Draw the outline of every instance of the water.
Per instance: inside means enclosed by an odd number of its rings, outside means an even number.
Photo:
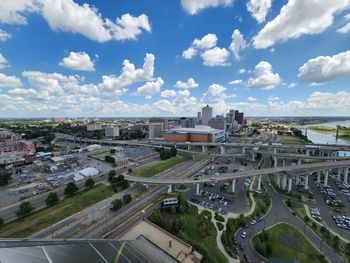
[[[343,139],[339,139],[337,140],[334,132],[334,135],[330,134],[325,134],[309,129],[307,131],[307,135],[308,139],[317,144],[344,144],[349,145],[350,141],[345,140]],[[350,127],[350,120],[345,120],[347,121],[336,121],[317,124],[311,124],[299,126],[298,128],[302,130],[303,134],[305,134],[305,128],[307,128],[311,126],[322,126],[335,127],[338,125],[349,127]],[[350,153],[348,152],[339,152],[339,156],[346,155],[350,155]]]

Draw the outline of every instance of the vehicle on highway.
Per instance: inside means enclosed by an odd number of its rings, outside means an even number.
[[[244,231],[241,236],[243,239],[246,237],[247,233]]]

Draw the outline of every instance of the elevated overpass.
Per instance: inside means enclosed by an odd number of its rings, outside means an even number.
[[[245,171],[241,171],[234,173],[227,173],[220,176],[205,178],[201,178],[197,180],[192,178],[178,179],[170,179],[148,178],[126,175],[124,175],[126,180],[134,182],[150,184],[163,184],[167,185],[172,184],[187,184],[202,183],[216,181],[223,181],[246,177],[258,176],[268,174],[272,174],[286,172],[293,172],[293,176],[301,175],[309,173],[331,169],[342,168],[350,167],[350,160],[343,161],[327,162],[316,163],[312,163],[297,165],[277,167],[272,168],[254,169],[249,170]]]

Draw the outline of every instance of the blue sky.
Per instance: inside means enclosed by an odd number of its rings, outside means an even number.
[[[350,116],[350,0],[291,0],[287,1],[259,0],[240,1],[236,0],[115,0],[95,1],[61,0],[1,0],[0,5],[0,117],[127,116],[194,116],[205,103],[212,105],[216,114],[223,114],[231,108],[242,110],[249,116]]]

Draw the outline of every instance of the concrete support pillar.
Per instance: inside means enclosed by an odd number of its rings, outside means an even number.
[[[324,186],[327,186],[328,184],[328,177],[329,173],[328,168],[326,171],[325,169],[324,182]]]
[[[283,174],[282,187],[283,190],[286,190],[287,186],[287,175],[285,174]]]
[[[288,193],[290,193],[292,189],[292,178],[288,178]]]
[[[261,185],[262,181],[261,183],[262,177],[262,175],[259,175],[258,178],[258,183],[257,190],[260,191],[261,191]]]
[[[242,154],[245,154],[246,148],[244,147],[242,147]]]
[[[198,182],[196,185],[196,195],[199,195],[199,189],[200,185]]]
[[[232,192],[234,193],[235,192],[236,180],[237,179],[233,179],[232,182]]]
[[[299,157],[298,161],[298,165],[301,165],[301,159]]]
[[[187,145],[187,150],[191,150],[191,146],[189,145]]]
[[[208,146],[202,145],[202,153],[206,153],[208,150]]]
[[[348,177],[349,169],[347,166],[344,170],[344,182],[347,183],[348,181]]]
[[[277,174],[277,178],[276,182],[278,187],[281,188],[281,177],[279,173],[275,173]]]
[[[274,154],[277,154],[277,148],[272,149],[274,150]]]
[[[252,151],[252,160],[255,161],[255,153],[256,152]]]
[[[310,156],[310,150],[308,149],[306,149],[306,156]]]
[[[305,177],[305,184],[304,188],[306,191],[309,187],[308,186],[309,174],[306,174]]]
[[[278,159],[275,155],[273,158],[274,158],[274,166],[275,168],[278,167]]]
[[[317,171],[317,184],[320,184],[321,180],[321,171]]]
[[[172,191],[172,185],[168,185],[168,191],[166,192],[171,193]]]
[[[285,167],[286,166],[286,162],[285,159],[282,159],[282,166]]]
[[[220,146],[220,150],[222,156],[223,155],[225,154],[225,147],[224,146]]]
[[[337,179],[337,181],[340,181],[341,179],[342,168],[338,168]]]

